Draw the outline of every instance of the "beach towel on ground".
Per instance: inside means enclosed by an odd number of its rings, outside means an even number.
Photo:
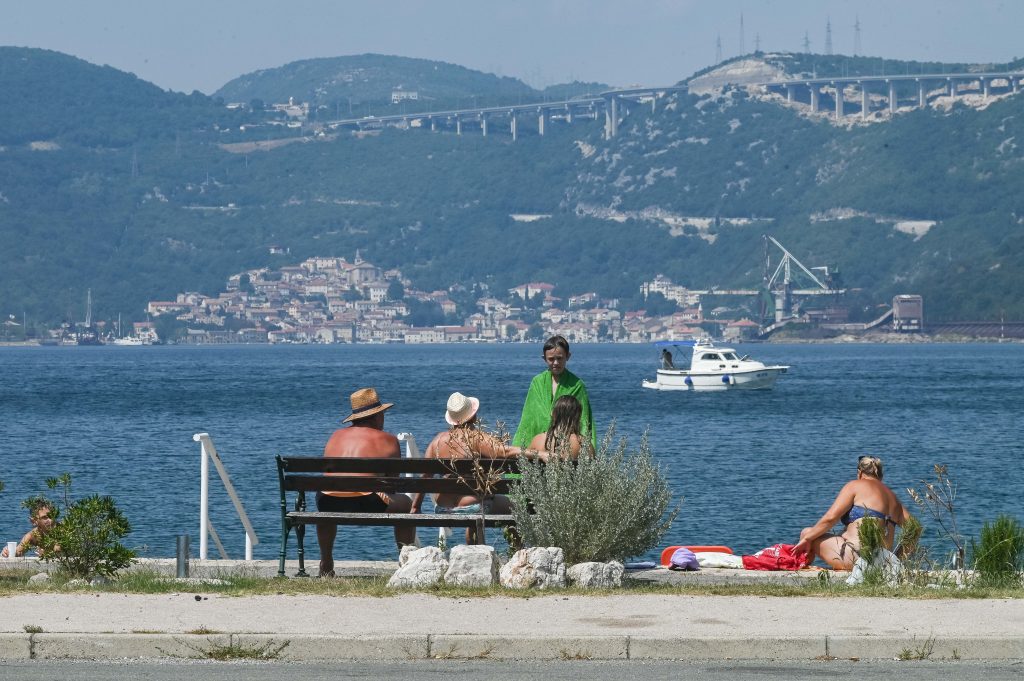
[[[719,552],[694,552],[698,562],[701,568],[719,568],[742,569],[744,568],[742,557],[734,554],[730,554]]]
[[[808,553],[795,554],[793,550],[795,545],[777,544],[761,550],[752,555],[746,555],[742,557],[743,567],[748,570],[761,570],[765,571],[786,570],[798,570],[810,564],[810,557]]]

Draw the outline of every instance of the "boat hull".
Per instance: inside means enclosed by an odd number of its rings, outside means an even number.
[[[695,372],[687,370],[662,369],[658,371],[655,381],[643,380],[642,387],[660,390],[697,391],[754,390],[771,389],[779,375],[786,372],[789,367],[779,366],[767,366],[755,369],[712,372]]]

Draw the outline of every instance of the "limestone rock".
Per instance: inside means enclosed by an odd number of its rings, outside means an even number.
[[[562,549],[558,547],[534,547],[518,551],[500,571],[500,580],[502,585],[508,588],[536,588],[540,589],[565,587],[566,583],[564,556]]]
[[[576,564],[570,567],[566,573],[569,583],[585,588],[612,588],[621,586],[624,572],[624,565],[618,562],[613,561],[608,563],[590,562]]]
[[[49,574],[44,572],[45,573],[38,573],[34,575],[29,578],[29,583],[42,583],[48,582],[52,579]]]
[[[456,545],[449,551],[449,566],[444,576],[444,581],[449,584],[482,587],[492,586],[498,582],[499,572],[499,563],[498,558],[493,547],[486,545]]]
[[[400,559],[400,567],[389,580],[388,586],[397,588],[430,586],[441,581],[448,567],[448,561],[444,558],[444,554],[436,547],[430,546],[406,552],[406,548],[412,547],[404,547]]]

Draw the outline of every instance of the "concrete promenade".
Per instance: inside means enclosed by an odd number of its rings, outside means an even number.
[[[445,598],[414,592],[382,598],[272,595],[243,597],[191,593],[185,584],[179,594],[138,595],[97,592],[19,594],[0,599],[0,659],[14,659],[202,657],[211,652],[267,646],[283,660],[546,659],[810,660],[817,658],[893,659],[903,656],[972,660],[1024,660],[1024,600],[921,600],[860,598],[649,595],[583,595],[544,591],[530,597]],[[698,581],[780,579],[779,574],[715,571],[679,574],[657,569],[650,578]],[[341,574],[386,574],[395,568],[393,563],[338,563]],[[237,568],[212,561],[193,567],[193,574],[231,572]],[[256,572],[277,568],[268,561],[257,561]],[[171,568],[171,561],[149,561],[149,567]],[[807,579],[802,575],[784,575],[789,580]]]

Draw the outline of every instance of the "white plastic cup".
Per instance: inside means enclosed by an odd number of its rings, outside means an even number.
[[[15,558],[18,546],[18,542],[14,541],[7,542],[8,558]]]

